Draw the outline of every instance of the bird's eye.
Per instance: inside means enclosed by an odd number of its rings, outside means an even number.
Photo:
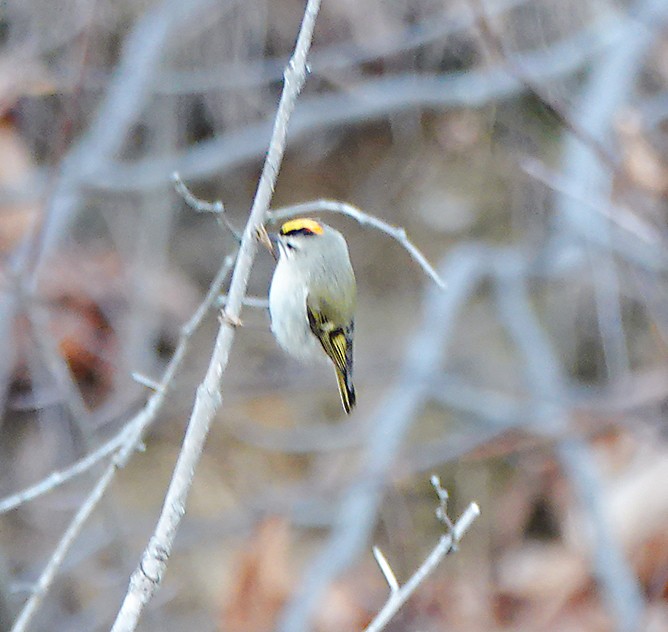
[[[286,245],[287,249],[292,251],[296,250],[296,248],[292,243],[288,242],[286,242]]]

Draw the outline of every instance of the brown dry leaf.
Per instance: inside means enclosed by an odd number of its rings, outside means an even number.
[[[285,603],[293,584],[289,566],[290,531],[287,522],[283,517],[269,517],[262,522],[241,553],[237,565],[236,580],[222,613],[220,629],[229,632],[269,632],[274,629],[278,614]]]
[[[658,151],[654,148],[643,134],[642,123],[639,115],[634,112],[628,112],[617,121],[617,129],[623,158],[622,160],[625,172],[637,185],[656,195],[665,195],[668,191],[668,165]]]
[[[355,573],[350,573],[342,580],[331,586],[318,610],[313,628],[318,632],[340,632],[344,630],[356,631],[365,629],[383,605],[387,595],[387,589],[376,566],[371,564],[356,568]]]
[[[60,353],[67,363],[84,397],[91,406],[101,403],[110,391],[113,383],[113,372],[118,356],[118,346],[117,333],[112,323],[114,315],[123,304],[123,293],[120,284],[120,263],[113,253],[106,251],[97,253],[81,250],[54,259],[45,269],[40,282],[40,296],[49,307],[49,322],[52,336],[58,343]]]
[[[499,564],[499,580],[500,594],[510,601],[532,605],[527,609],[532,611],[532,630],[556,620],[568,602],[579,598],[588,591],[591,581],[586,562],[578,553],[570,550],[560,544],[549,544],[527,543],[520,548],[504,555]]]
[[[131,312],[134,305],[129,302],[130,293],[124,264],[118,254],[108,248],[78,248],[52,258],[41,270],[36,307],[47,312],[49,334],[69,368],[86,403],[92,408],[101,404],[112,392],[117,371],[122,369],[124,337],[129,321],[137,315]],[[174,270],[164,272],[146,270],[146,292],[141,295],[141,308],[161,315],[159,329],[147,333],[155,343],[154,353],[158,355],[164,352],[168,354],[176,339],[178,326],[188,318],[197,301],[195,289]],[[33,344],[29,335],[17,343],[19,357],[14,368],[12,382],[21,394],[30,389],[26,345]],[[15,338],[26,328],[25,319],[17,319]]]
[[[668,607],[668,531],[664,528],[659,531],[652,537],[645,541],[634,557],[634,563],[638,576],[648,595],[649,600],[663,600]]]

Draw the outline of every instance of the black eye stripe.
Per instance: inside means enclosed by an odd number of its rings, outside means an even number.
[[[287,232],[282,232],[282,235],[287,236],[302,235],[307,236],[311,236],[315,234],[314,232],[307,228],[301,228],[297,229],[294,229]]]

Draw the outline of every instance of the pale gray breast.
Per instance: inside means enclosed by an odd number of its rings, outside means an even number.
[[[297,358],[306,359],[324,356],[321,345],[310,329],[306,309],[306,299],[307,287],[305,283],[301,281],[289,262],[282,260],[277,265],[272,281],[269,294],[269,305],[271,320],[271,329],[279,345],[286,351]]]

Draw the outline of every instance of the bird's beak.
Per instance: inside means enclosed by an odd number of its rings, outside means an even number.
[[[276,260],[278,259],[278,240],[277,235],[268,233],[262,224],[257,230],[257,238],[260,243],[271,253],[272,257]]]
[[[277,261],[279,257],[280,247],[280,243],[277,234],[273,233],[267,233],[269,248],[270,252],[275,260]]]

